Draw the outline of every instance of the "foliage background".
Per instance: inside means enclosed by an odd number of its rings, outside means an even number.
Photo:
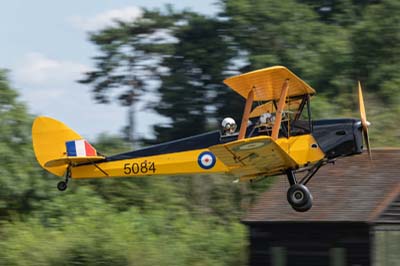
[[[106,104],[118,100],[123,106],[133,107],[139,95],[150,91],[159,95],[160,101],[147,107],[170,119],[168,123],[155,126],[156,139],[138,139],[134,137],[135,114],[128,112],[130,121],[120,136],[100,135],[94,144],[101,153],[110,154],[128,150],[134,141],[136,146],[188,136],[218,127],[218,121],[229,115],[240,121],[243,101],[220,83],[225,77],[241,72],[274,65],[285,65],[318,90],[318,96],[313,99],[313,118],[350,116],[358,118],[356,91],[356,80],[361,80],[365,88],[368,119],[372,123],[371,136],[373,147],[386,146],[399,146],[400,129],[398,125],[400,112],[400,2],[393,0],[372,1],[355,0],[310,1],[306,0],[219,0],[222,12],[213,18],[187,11],[175,11],[172,6],[157,10],[145,10],[142,19],[91,33],[89,37],[100,53],[94,57],[95,70],[84,75],[80,82],[90,85],[95,100]],[[39,168],[33,155],[30,132],[33,116],[19,100],[7,77],[7,71],[0,70],[0,265],[247,265],[247,230],[240,222],[240,217],[261,192],[268,188],[270,180],[254,184],[233,184],[230,178],[215,176],[158,177],[146,179],[122,179],[73,182],[68,191],[62,194],[56,190],[54,177]]]

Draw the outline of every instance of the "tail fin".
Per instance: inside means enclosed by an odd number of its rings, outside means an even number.
[[[37,160],[42,167],[51,173],[58,176],[63,176],[65,173],[68,166],[86,162],[100,160],[104,159],[104,156],[98,156],[96,150],[85,140],[77,133],[61,122],[51,118],[42,116],[35,119],[32,128],[32,139],[34,152]]]

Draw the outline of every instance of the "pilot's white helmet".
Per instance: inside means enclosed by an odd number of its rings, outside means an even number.
[[[236,123],[234,119],[230,117],[225,117],[227,118],[224,118],[221,124],[223,128],[226,133],[234,133],[237,127]]]
[[[272,122],[272,114],[270,113],[264,113],[259,117],[260,123],[264,124],[268,122]]]

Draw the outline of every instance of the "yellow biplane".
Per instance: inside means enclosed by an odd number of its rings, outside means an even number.
[[[359,83],[359,95],[361,119],[335,119],[311,120],[310,100],[315,93],[314,89],[286,68],[281,66],[275,66],[228,78],[223,82],[245,98],[246,102],[239,131],[236,131],[236,122],[231,118],[225,118],[222,123],[223,129],[152,146],[137,150],[110,156],[105,156],[99,153],[81,136],[59,121],[46,117],[36,117],[32,129],[33,145],[36,157],[40,165],[52,174],[65,177],[65,181],[59,182],[57,186],[60,191],[66,190],[69,179],[93,178],[132,177],[159,175],[196,174],[229,174],[237,177],[239,181],[251,181],[265,177],[283,174],[287,176],[289,187],[286,197],[294,210],[302,212],[312,208],[312,196],[306,185],[321,167],[337,158],[361,153],[363,149],[362,132],[370,154],[368,135],[368,123],[366,119],[361,87]],[[296,173],[302,173],[302,178],[296,179]]]

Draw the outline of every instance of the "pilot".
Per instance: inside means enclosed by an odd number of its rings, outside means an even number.
[[[230,135],[235,133],[237,127],[236,123],[234,119],[230,117],[225,117],[227,118],[224,118],[221,124],[223,129],[223,134],[226,135]]]
[[[272,124],[275,120],[275,116],[272,114],[268,112],[267,113],[263,113],[260,117],[259,120],[260,124]]]

